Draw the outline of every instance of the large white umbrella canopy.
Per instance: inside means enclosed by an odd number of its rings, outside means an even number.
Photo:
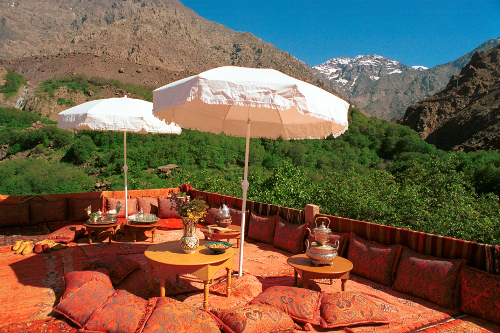
[[[140,133],[173,134],[180,134],[182,129],[174,124],[168,124],[154,116],[152,112],[153,107],[153,103],[137,99],[129,98],[125,97],[119,98],[114,98],[94,100],[81,104],[59,113],[58,122],[58,128],[65,129],[96,130],[103,131],[119,131],[124,133],[124,161],[125,197],[125,204],[126,216],[128,216],[127,170],[128,172],[126,153],[126,132]]]
[[[246,193],[249,185],[247,180],[248,168],[249,138],[315,139],[324,138],[330,135],[337,137],[348,129],[348,113],[349,103],[342,99],[315,86],[288,76],[273,69],[260,69],[236,67],[220,67],[164,86],[153,91],[153,114],[168,122],[174,122],[183,128],[188,128],[217,134],[223,132],[228,135],[246,137],[246,146],[244,176],[242,184],[243,193],[242,214],[242,230],[245,230]],[[240,251],[239,273],[240,277],[242,273],[244,234],[242,231]]]

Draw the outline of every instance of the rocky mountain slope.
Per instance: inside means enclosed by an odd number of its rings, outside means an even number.
[[[402,120],[402,124],[407,125],[418,132],[428,142],[441,149],[448,150],[474,151],[491,149],[500,151],[500,44],[487,51],[479,51],[473,54],[471,60],[459,73],[450,79],[444,90],[420,102],[411,105],[407,110]]]
[[[353,59],[347,58],[332,59],[314,68],[320,72],[333,89],[337,90],[365,112],[378,118],[395,121],[400,119],[409,105],[413,103],[424,99],[436,93],[444,88],[452,75],[458,74],[463,66],[469,62],[474,52],[488,50],[500,43],[500,37],[485,42],[472,51],[453,61],[424,70],[420,68],[412,68],[393,60],[378,56],[360,56]]]
[[[297,59],[248,33],[234,31],[215,22],[211,22],[201,17],[177,0],[124,0],[120,1],[106,0],[85,1],[77,0],[32,0],[14,1],[0,0],[0,58],[8,60],[27,58],[31,67],[39,67],[48,60],[52,62],[55,56],[61,59],[75,59],[67,72],[92,71],[92,66],[87,66],[83,69],[85,63],[91,64],[90,60],[80,64],[80,55],[90,55],[95,56],[94,62],[121,62],[124,69],[134,71],[140,66],[154,70],[136,75],[138,84],[143,81],[165,83],[171,79],[162,79],[155,74],[150,77],[145,74],[160,70],[170,73],[177,73],[179,77],[224,65],[274,68],[302,80],[331,89],[311,74],[307,66]],[[17,70],[25,71],[26,60],[21,66],[18,62],[8,63]],[[100,73],[104,75],[117,75],[113,67],[113,73]],[[67,68],[57,68],[58,74]]]

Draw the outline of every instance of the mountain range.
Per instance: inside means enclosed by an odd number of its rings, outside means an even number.
[[[397,121],[402,118],[408,106],[413,103],[424,99],[440,91],[445,87],[452,75],[457,75],[464,66],[470,61],[473,54],[478,51],[488,50],[500,43],[500,37],[487,41],[468,53],[453,61],[427,69],[421,66],[410,67],[397,61],[376,55],[366,56],[358,56],[354,58],[333,58],[322,64],[313,67],[316,74],[330,84],[331,88],[339,92],[367,114],[383,119]]]
[[[237,32],[217,23],[206,20],[176,0],[134,0],[122,1],[100,0],[91,1],[73,0],[34,0],[12,1],[0,0],[0,58],[9,61],[4,63],[27,76],[28,80],[44,79],[47,75],[40,74],[45,62],[65,61],[65,67],[51,68],[56,75],[76,73],[93,73],[92,63],[107,63],[113,72],[102,72],[103,76],[127,80],[141,84],[159,85],[171,82],[175,72],[176,79],[224,65],[264,68],[273,68],[287,74],[331,91],[329,87],[311,73],[307,65],[285,52],[247,32]],[[123,68],[122,74],[118,75],[119,68]],[[122,63],[116,67],[112,63]]]
[[[57,77],[81,74],[143,85],[153,88],[217,67],[229,65],[262,68],[273,68],[293,77],[310,83],[343,97],[366,114],[391,121],[402,121],[433,142],[429,125],[425,130],[413,124],[415,116],[403,117],[407,108],[412,104],[431,97],[447,87],[453,75],[458,75],[478,51],[486,51],[500,43],[500,38],[491,39],[454,61],[430,68],[420,66],[412,67],[379,55],[359,56],[352,58],[334,58],[313,68],[287,53],[247,32],[237,32],[217,23],[206,20],[177,0],[92,0],[34,0],[12,1],[0,0],[0,72],[6,67],[22,75],[28,81],[25,88],[16,96],[6,101],[0,98],[0,106],[8,105],[36,111],[54,120],[66,106],[42,99],[36,94],[39,82]],[[61,98],[74,98],[75,104],[85,101],[89,96],[70,96],[60,90]],[[109,90],[100,99],[124,93]],[[442,146],[452,149],[460,143]]]

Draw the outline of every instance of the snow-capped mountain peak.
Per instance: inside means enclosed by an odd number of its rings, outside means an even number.
[[[359,86],[366,86],[372,82],[378,80],[383,76],[399,73],[406,71],[416,70],[420,71],[428,69],[422,66],[414,66],[413,68],[394,60],[389,59],[379,55],[359,55],[354,58],[343,57],[331,59],[322,64],[312,67],[326,77],[330,82],[333,89],[347,96],[351,95]]]

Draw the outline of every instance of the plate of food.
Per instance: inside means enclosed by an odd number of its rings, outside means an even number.
[[[216,242],[207,243],[206,246],[208,248],[213,252],[216,254],[221,254],[231,247],[232,247],[232,244],[225,242],[218,241]]]

